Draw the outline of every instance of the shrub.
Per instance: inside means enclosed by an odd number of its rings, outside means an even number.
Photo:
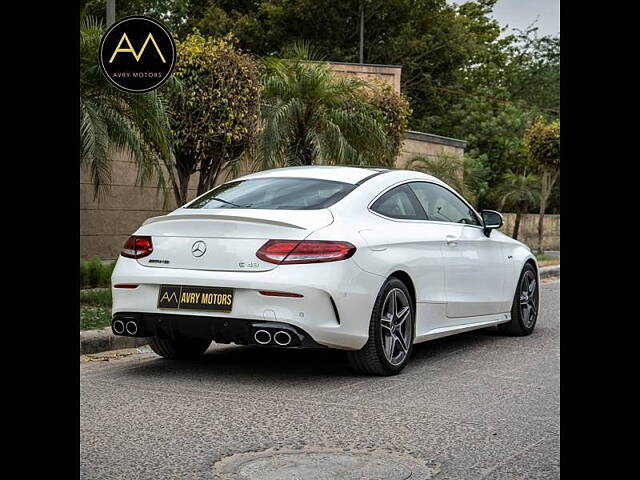
[[[102,264],[100,258],[96,256],[89,260],[80,259],[80,288],[97,288],[95,287],[109,288],[111,275],[115,266],[116,260],[106,265]]]
[[[91,287],[95,287],[99,286],[101,280],[102,274],[102,265],[99,257],[93,257],[88,263],[88,285]]]
[[[388,140],[388,153],[385,157],[381,159],[381,163],[387,166],[393,166],[398,155],[399,155],[404,137],[408,124],[408,119],[412,112],[408,101],[404,95],[396,93],[390,84],[380,81],[373,81],[370,88],[366,89],[364,95],[364,100],[373,107],[377,119],[383,126],[387,134]]]
[[[80,287],[82,288],[88,285],[89,281],[88,261],[80,259]]]

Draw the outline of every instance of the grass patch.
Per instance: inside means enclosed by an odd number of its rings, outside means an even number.
[[[80,330],[97,329],[110,326],[111,322],[111,312],[110,307],[101,307],[81,306],[80,311]]]
[[[96,329],[110,326],[111,322],[111,311],[112,301],[111,290],[107,288],[99,288],[101,289],[84,290],[80,290],[80,330]]]
[[[80,306],[90,306],[103,307],[110,308],[112,304],[112,299],[111,290],[107,288],[103,289],[81,290],[80,293]]]

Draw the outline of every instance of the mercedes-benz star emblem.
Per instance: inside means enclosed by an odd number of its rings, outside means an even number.
[[[201,257],[206,251],[207,247],[205,242],[203,241],[196,241],[192,246],[192,252],[193,256],[197,257]]]

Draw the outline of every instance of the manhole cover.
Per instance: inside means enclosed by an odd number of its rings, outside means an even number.
[[[404,480],[410,478],[414,480],[431,478],[438,469],[407,455],[403,455],[380,451],[308,450],[270,450],[263,452],[255,452],[235,455],[226,458],[215,464],[214,469],[217,478],[227,480],[361,480]]]

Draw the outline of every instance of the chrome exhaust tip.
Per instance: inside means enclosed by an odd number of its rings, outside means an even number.
[[[128,334],[132,335],[132,336],[137,334],[138,330],[138,326],[136,322],[132,321],[128,321],[126,324],[126,330]]]
[[[268,331],[264,330],[260,329],[262,330],[257,330],[254,334],[254,339],[258,344],[265,345],[271,342],[271,335]]]
[[[290,344],[292,339],[290,334],[284,330],[280,330],[275,333],[273,338],[274,338],[275,343],[280,346],[286,346]]]
[[[125,331],[125,325],[123,321],[119,320],[115,320],[112,325],[112,328],[115,334],[122,335]]]

